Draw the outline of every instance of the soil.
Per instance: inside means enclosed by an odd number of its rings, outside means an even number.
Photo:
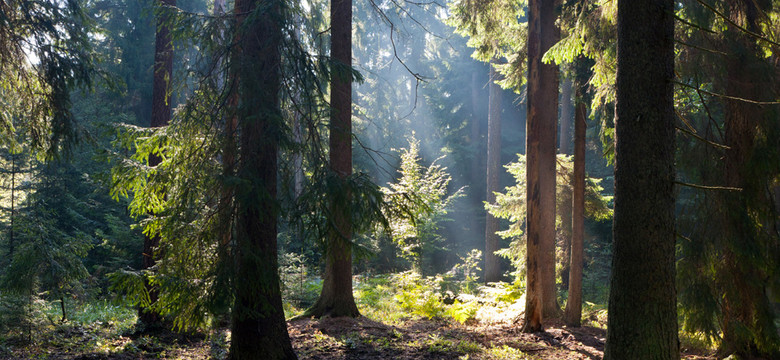
[[[475,322],[463,324],[445,320],[410,319],[395,325],[388,325],[362,317],[356,318],[299,319],[288,323],[288,330],[299,359],[391,359],[396,360],[419,359],[546,359],[566,360],[602,358],[606,332],[603,328],[588,326],[569,328],[560,324],[550,324],[544,332],[528,334],[519,331],[520,325],[512,323],[482,324]],[[216,331],[209,335],[184,335],[168,332],[122,335],[96,340],[99,334],[88,328],[71,328],[50,339],[38,341],[35,345],[8,344],[0,349],[0,359],[54,359],[87,360],[107,359],[114,360],[148,359],[225,359],[227,354],[227,330]],[[684,350],[684,359],[707,360],[715,359],[712,354]],[[95,343],[102,348],[95,353]]]
[[[419,319],[407,321],[397,326],[390,326],[362,317],[357,319],[345,318],[313,320],[307,319],[292,321],[288,326],[295,350],[301,359],[473,359],[554,359],[558,360],[589,359],[602,359],[607,330],[589,326],[570,328],[560,323],[549,325],[545,332],[525,334],[521,332],[519,324],[509,323],[484,325],[477,323],[463,324],[434,320]],[[684,349],[683,359],[707,360],[714,359],[713,354],[690,352]]]

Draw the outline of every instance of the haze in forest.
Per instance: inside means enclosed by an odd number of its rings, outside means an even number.
[[[629,2],[625,0],[356,1],[348,0],[11,0],[0,3],[0,346],[0,359],[127,359],[132,358],[299,359],[780,359],[780,90],[777,86],[780,18],[777,1],[719,0]]]

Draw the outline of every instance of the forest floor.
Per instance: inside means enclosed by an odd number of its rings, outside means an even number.
[[[394,325],[388,325],[362,317],[357,319],[341,318],[316,320],[302,319],[289,322],[288,327],[294,348],[300,359],[490,359],[601,359],[607,331],[598,327],[568,328],[559,324],[549,325],[545,332],[530,334],[520,332],[518,323],[483,324],[473,321],[463,324],[452,321],[418,318],[398,322]],[[127,360],[132,359],[225,359],[227,354],[227,330],[214,331],[209,335],[187,335],[165,332],[126,335],[113,332],[110,325],[96,324],[92,326],[62,326],[50,333],[40,336],[28,345],[7,343],[0,349],[0,359],[61,359],[82,360],[105,359]],[[715,359],[705,351],[692,351],[683,345],[684,359]]]
[[[484,359],[488,360],[515,359],[557,360],[602,359],[606,336],[607,306],[586,302],[583,307],[583,327],[570,329],[559,322],[547,323],[544,332],[529,334],[522,333],[516,319],[521,318],[525,302],[522,293],[515,285],[500,283],[472,287],[467,283],[454,283],[441,277],[423,279],[404,273],[355,279],[355,298],[363,316],[356,318],[326,318],[318,320],[305,318],[288,321],[288,329],[294,348],[300,359],[386,359],[399,360],[422,359]],[[188,335],[168,331],[140,332],[136,329],[137,311],[134,307],[103,301],[78,304],[70,303],[69,320],[63,323],[57,322],[60,302],[42,303],[37,322],[17,323],[10,332],[0,333],[0,360],[21,359],[115,360],[150,359],[226,359],[230,340],[229,330],[224,328]],[[680,337],[683,359],[708,360],[715,359],[709,345],[695,336],[681,332]],[[300,285],[298,296],[315,300],[320,291],[319,282],[312,282],[313,286]],[[292,319],[304,312],[305,306],[294,306],[292,302],[285,302],[285,316]],[[456,299],[445,299],[454,284],[461,293]]]

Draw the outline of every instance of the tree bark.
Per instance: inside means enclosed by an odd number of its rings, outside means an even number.
[[[278,136],[284,127],[280,106],[281,60],[279,48],[282,35],[280,22],[283,17],[280,13],[282,6],[278,0],[236,0],[234,9],[237,23],[235,64],[239,91],[238,116],[240,145],[237,175],[244,183],[235,189],[237,210],[235,236],[236,253],[234,279],[235,296],[232,317],[232,336],[229,355],[231,360],[256,359],[297,359],[290,342],[283,313],[277,255],[277,227],[278,207],[277,200]]]
[[[561,91],[560,129],[559,153],[569,155],[571,152],[571,125],[574,107],[572,99],[572,81],[570,76],[563,79]]]
[[[480,136],[479,103],[479,86],[478,75],[475,71],[473,74],[472,72],[471,88],[472,117],[470,127],[470,144],[473,152],[473,156],[471,165],[472,177],[472,183],[476,184],[482,179],[479,179],[480,169],[479,163],[480,144],[479,140]]]
[[[540,64],[540,84],[537,101],[540,120],[542,121],[539,147],[541,207],[540,243],[543,315],[546,318],[560,318],[561,310],[557,300],[556,271],[556,256],[555,252],[556,236],[557,144],[559,81],[558,65],[552,64]],[[555,24],[557,16],[555,9],[557,1],[548,1],[542,1],[540,16],[540,22],[541,30],[539,59],[560,39],[560,33]]]
[[[528,39],[527,132],[526,150],[527,166],[527,220],[526,224],[527,248],[527,282],[525,321],[523,332],[534,332],[542,330],[542,316],[554,315],[558,309],[556,304],[554,247],[555,235],[556,139],[557,127],[558,71],[555,65],[542,63],[541,59],[543,55],[556,41],[554,1],[530,0],[528,8]]]
[[[327,246],[326,267],[322,291],[318,300],[305,314],[317,317],[327,316],[334,317],[356,317],[360,315],[353,296],[352,279],[352,257],[351,240],[352,234],[349,204],[351,196],[347,194],[346,201],[334,201],[330,204],[334,227],[328,235]],[[331,116],[329,145],[331,170],[339,177],[340,181],[347,181],[352,173],[351,75],[344,71],[331,71]],[[352,0],[331,0],[331,49],[333,61],[338,62],[340,66],[351,66],[351,48]]]
[[[154,128],[166,126],[170,123],[172,109],[170,85],[173,63],[173,47],[166,16],[158,16],[155,46],[152,103],[152,112],[150,126]],[[158,235],[152,236],[145,235],[144,239],[142,269],[149,269],[154,267],[156,263],[155,255],[160,239]],[[147,326],[160,325],[161,320],[158,314],[148,309],[140,308],[139,313],[139,321]],[[156,302],[159,295],[157,289],[147,284],[151,304]],[[161,158],[155,154],[150,154],[148,161],[149,167],[155,167],[161,162]],[[158,0],[158,6],[176,6],[176,0]]]
[[[562,286],[560,290],[568,290],[570,285],[569,281],[570,273],[571,250],[572,242],[572,193],[568,191],[564,194],[557,195],[563,200],[561,208],[555,211],[560,214],[561,223],[560,230],[560,244],[563,256],[560,274]],[[559,154],[569,155],[571,152],[571,126],[573,114],[572,91],[572,83],[571,76],[563,78],[561,90],[560,119],[559,148]]]
[[[608,331],[604,360],[631,359],[679,359],[679,348],[676,303],[675,268],[675,228],[674,159],[675,141],[673,95],[674,61],[674,2],[669,0],[635,1],[619,0],[618,14],[615,195],[615,211],[613,227],[613,256],[609,307]]]
[[[495,60],[492,60],[490,68],[489,99],[487,162],[486,180],[487,184],[486,199],[487,203],[494,204],[496,200],[495,192],[500,191],[499,184],[499,174],[501,170],[500,158],[501,152],[501,121],[502,95],[500,87],[495,82],[498,78],[498,73],[494,68]],[[495,253],[500,247],[500,239],[496,232],[498,231],[498,219],[486,211],[486,226],[485,236],[486,240],[485,251],[485,282],[497,282],[501,280],[500,258]]]
[[[571,245],[568,288],[568,298],[565,310],[564,322],[569,326],[579,327],[581,323],[582,309],[582,282],[584,238],[585,176],[585,165],[586,117],[586,104],[581,100],[583,95],[579,86],[576,94],[577,104],[575,110],[574,153],[573,180],[572,222]]]

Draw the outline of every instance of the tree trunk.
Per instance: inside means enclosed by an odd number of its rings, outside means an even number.
[[[565,323],[569,326],[579,327],[581,322],[582,304],[582,281],[583,261],[584,231],[585,155],[586,129],[586,104],[581,100],[583,95],[578,85],[577,96],[578,100],[575,111],[575,121],[573,185],[571,249],[570,256],[568,296],[565,312]]]
[[[473,71],[471,82],[471,91],[472,115],[470,129],[470,143],[473,153],[471,168],[472,174],[472,183],[476,184],[480,181],[479,176],[480,172],[479,159],[480,148],[479,143],[480,132],[479,107],[479,87],[478,74]]]
[[[234,279],[235,296],[232,317],[232,337],[229,356],[232,360],[255,359],[297,359],[290,342],[283,313],[277,255],[277,228],[278,206],[277,201],[278,137],[284,127],[280,106],[280,52],[282,8],[281,1],[235,0],[236,28],[236,73],[238,77],[239,102],[237,112],[239,128],[240,146],[237,176],[242,179],[242,184],[236,190],[237,213],[235,235],[236,253]],[[255,16],[247,17],[259,6],[264,6]]]
[[[569,155],[571,152],[571,125],[574,107],[572,99],[572,81],[570,76],[564,79],[562,83],[561,93],[560,124],[559,153]]]
[[[498,79],[498,75],[493,66],[496,60],[492,60],[490,68],[489,98],[487,172],[486,179],[487,183],[486,200],[488,204],[494,204],[496,200],[495,192],[500,191],[499,184],[499,174],[502,168],[500,163],[501,147],[501,121],[502,95],[500,87],[494,82]],[[501,280],[501,274],[500,259],[495,253],[500,247],[500,238],[496,233],[499,229],[498,219],[486,212],[486,231],[485,236],[486,240],[485,253],[485,282],[497,282]]]
[[[527,131],[526,151],[527,165],[527,220],[526,224],[527,248],[527,283],[524,332],[542,331],[542,315],[547,316],[556,312],[554,245],[555,235],[555,202],[557,103],[557,67],[550,64],[542,64],[541,57],[555,43],[555,14],[553,1],[529,0],[528,40]]]
[[[615,209],[613,229],[613,256],[609,305],[608,332],[604,360],[639,359],[680,359],[676,305],[675,266],[675,228],[674,159],[675,141],[673,95],[674,61],[674,2],[669,0],[633,1],[621,0],[618,4],[618,47],[616,121]]]
[[[152,113],[150,126],[154,128],[167,126],[171,118],[170,84],[173,64],[173,46],[171,41],[170,30],[166,18],[162,16],[157,16],[157,29],[155,41],[155,45],[152,104]],[[156,262],[154,253],[159,245],[159,235],[151,236],[146,235],[144,239],[142,269],[149,269],[154,267]],[[158,314],[148,309],[141,308],[139,312],[139,321],[147,326],[160,325],[161,320]],[[157,289],[147,284],[150,301],[153,305],[157,301],[158,295]],[[151,154],[148,161],[149,167],[155,167],[161,162],[161,158],[155,154]],[[176,6],[176,0],[158,0],[158,6]]]
[[[350,194],[345,194],[347,201],[331,201],[331,213],[334,217],[334,228],[329,232],[327,243],[326,267],[322,291],[319,298],[312,308],[307,311],[307,315],[318,317],[326,316],[335,317],[347,316],[356,317],[360,315],[353,296],[351,239],[352,235],[350,212]],[[346,181],[352,175],[351,84],[351,76],[345,71],[331,71],[331,98],[330,149],[330,168],[342,181]],[[352,0],[331,0],[331,58],[341,66],[351,66],[351,44]]]
[[[560,214],[561,223],[560,230],[561,239],[560,244],[563,253],[562,266],[560,274],[562,286],[562,290],[569,290],[569,285],[572,235],[572,196],[571,192],[566,192],[566,197],[562,203],[563,207],[555,211]],[[571,125],[573,114],[572,91],[572,84],[571,75],[562,80],[560,114],[559,154],[569,155],[571,152]],[[558,195],[563,196],[564,194]]]
[[[556,258],[555,254],[556,236],[557,143],[559,83],[558,66],[554,64],[542,64],[540,66],[540,86],[537,96],[538,112],[541,122],[541,133],[539,137],[539,182],[541,197],[541,213],[540,240],[543,317],[548,318],[560,318],[561,310],[557,302],[556,269]],[[555,9],[557,1],[548,1],[542,1],[540,16],[540,51],[538,55],[540,59],[560,39],[560,33],[555,24],[557,16]]]
[[[9,246],[9,260],[13,262],[13,258],[15,250],[15,235],[14,231],[15,209],[15,198],[16,186],[15,188],[16,180],[16,154],[11,153],[11,163],[12,167],[11,172],[10,204],[10,211],[9,218],[10,222],[9,233],[9,238],[8,242]]]

